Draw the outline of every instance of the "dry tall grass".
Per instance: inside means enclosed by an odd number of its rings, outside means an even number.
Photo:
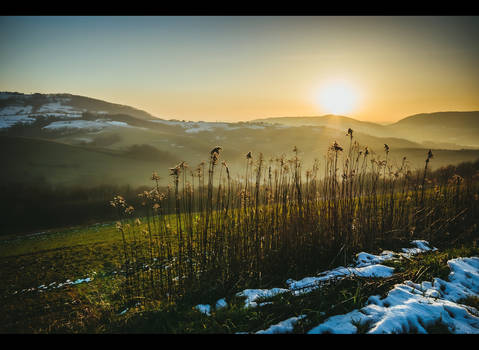
[[[296,278],[334,265],[351,263],[354,252],[399,246],[412,239],[426,239],[432,242],[438,242],[463,229],[474,220],[478,212],[477,199],[478,195],[477,174],[465,179],[444,169],[433,174],[427,168],[433,156],[431,150],[425,155],[425,169],[411,171],[405,157],[399,166],[394,166],[388,158],[389,146],[385,145],[382,154],[374,154],[354,141],[353,131],[348,129],[349,143],[344,148],[336,142],[328,149],[323,165],[324,175],[319,174],[320,164],[317,160],[311,169],[304,169],[295,146],[292,158],[280,157],[276,159],[265,160],[261,153],[248,152],[245,157],[245,175],[233,178],[226,162],[220,162],[221,147],[215,147],[211,152],[208,161],[191,170],[184,161],[170,170],[172,184],[166,191],[160,192],[157,173],[151,179],[157,183],[151,190],[141,193],[142,207],[133,209],[119,195],[111,203],[118,211],[119,221],[117,226],[123,240],[122,258],[124,263],[125,295],[130,300],[158,299],[172,301],[187,297],[200,301],[212,295],[223,295],[248,286],[265,287],[291,277]],[[140,229],[140,219],[146,220],[147,229]]]

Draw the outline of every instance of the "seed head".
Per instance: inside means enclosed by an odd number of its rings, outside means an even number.
[[[350,136],[351,140],[353,137],[353,130],[350,128],[349,127],[346,135],[346,136]]]
[[[427,158],[429,159],[433,158],[433,154],[431,148],[428,152]]]
[[[125,213],[128,214],[132,214],[134,211],[134,207],[130,205],[130,206],[125,209]]]
[[[331,146],[331,150],[335,151],[335,152],[339,151],[343,151],[343,148],[335,141],[333,145]]]
[[[153,172],[151,179],[152,180],[156,181],[160,180],[160,178],[157,173],[158,172]]]
[[[170,175],[173,176],[179,176],[180,168],[176,167],[168,169],[170,170]]]
[[[212,155],[216,153],[217,154],[219,154],[219,151],[223,149],[221,148],[223,147],[217,146],[211,150],[210,154]]]

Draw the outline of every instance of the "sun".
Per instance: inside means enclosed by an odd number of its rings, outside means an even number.
[[[329,82],[320,87],[315,97],[315,101],[322,111],[328,114],[344,115],[355,111],[359,98],[359,94],[352,84],[346,81],[339,81]]]

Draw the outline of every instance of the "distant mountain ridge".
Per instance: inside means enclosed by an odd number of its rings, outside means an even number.
[[[429,148],[433,149],[434,157],[431,168],[479,159],[479,131],[477,127],[478,112],[446,112],[415,115],[389,125],[383,125],[356,120],[345,116],[336,116],[267,118],[238,123],[190,121],[158,118],[142,110],[87,97],[68,94],[27,94],[7,92],[0,92],[0,134],[4,147],[1,151],[4,164],[2,180],[43,177],[53,182],[83,183],[85,178],[90,183],[105,181],[123,184],[148,184],[149,170],[165,171],[162,182],[168,183],[168,168],[183,160],[193,166],[207,159],[213,146],[223,147],[221,155],[233,172],[244,167],[246,154],[251,150],[254,158],[261,152],[266,160],[283,156],[288,157],[295,145],[300,152],[304,166],[308,167],[317,159],[322,160],[332,143],[336,141],[343,147],[349,147],[351,141],[346,134],[350,127],[354,132],[354,139],[362,147],[368,147],[372,156],[379,158],[384,157],[384,144],[388,144],[391,150],[389,157],[390,162],[400,162],[405,155],[413,168],[423,167],[424,158]],[[47,176],[51,170],[56,176]]]
[[[444,111],[442,112],[422,113],[409,116],[389,125],[389,126],[408,123],[420,121],[429,122],[433,119],[436,121],[444,122],[448,122],[448,123],[457,121],[458,115],[461,119],[461,122],[467,121],[479,123],[479,111]]]
[[[256,119],[255,122],[274,123],[293,126],[326,126],[333,128],[344,130],[350,127],[354,130],[370,134],[370,135],[380,137],[393,137],[406,139],[415,142],[448,146],[456,144],[456,148],[465,147],[479,147],[479,111],[448,111],[444,112],[422,113],[406,117],[394,123],[382,125],[371,122],[360,121],[355,119],[343,116],[332,115],[304,117],[281,117]]]
[[[51,114],[55,115],[66,114],[80,114],[84,112],[90,112],[104,114],[127,114],[139,119],[148,120],[156,118],[145,111],[130,106],[112,103],[97,99],[83,96],[63,93],[45,94],[35,93],[31,94],[27,94],[15,92],[0,92],[0,116],[24,115],[37,114]]]

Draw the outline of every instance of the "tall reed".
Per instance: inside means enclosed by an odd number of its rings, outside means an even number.
[[[478,176],[472,176],[466,187],[460,177],[452,172],[427,172],[432,152],[425,154],[425,169],[412,172],[405,157],[399,166],[394,165],[389,156],[389,146],[385,145],[383,154],[375,154],[354,140],[353,130],[349,129],[346,135],[350,139],[347,151],[336,141],[328,149],[323,165],[317,159],[311,169],[303,169],[298,149],[294,146],[292,158],[280,157],[266,161],[263,154],[246,153],[244,177],[233,178],[225,161],[218,167],[222,147],[216,146],[210,153],[207,175],[204,162],[187,175],[188,166],[183,162],[170,169],[173,186],[160,193],[157,175],[152,176],[155,186],[139,195],[143,200],[141,208],[132,208],[118,195],[112,202],[119,215],[118,229],[122,236],[123,248],[122,257],[125,280],[125,293],[130,300],[152,299],[169,301],[190,298],[199,302],[216,295],[222,295],[246,287],[260,287],[282,282],[288,278],[298,278],[333,265],[349,264],[357,251],[399,246],[411,239],[424,238],[436,243],[446,239],[451,231],[464,230],[466,225],[477,220]],[[324,175],[320,176],[320,166],[324,167]]]

